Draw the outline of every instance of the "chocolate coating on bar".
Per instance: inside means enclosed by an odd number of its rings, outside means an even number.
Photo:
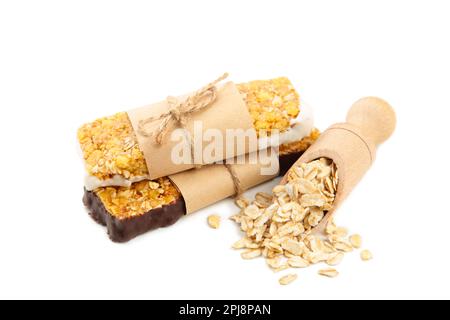
[[[186,212],[184,200],[181,196],[171,204],[162,206],[162,207],[153,209],[142,215],[132,217],[124,219],[119,219],[115,217],[108,212],[99,198],[93,191],[88,191],[84,189],[83,203],[87,208],[91,217],[98,223],[107,227],[107,232],[111,240],[115,242],[126,242],[148,231],[163,227],[169,226],[175,223]]]
[[[186,213],[185,203],[182,196],[170,204],[157,208],[151,210],[141,215],[123,219],[119,219],[115,217],[108,212],[99,198],[93,191],[87,191],[85,188],[84,193],[83,202],[88,210],[91,217],[98,223],[107,227],[107,232],[111,240],[115,242],[126,242],[142,234],[155,229],[172,225],[182,216]],[[287,154],[281,155],[279,159],[280,163],[280,175],[284,175],[294,163],[304,152],[294,152]]]
[[[300,157],[303,153],[304,152],[293,152],[295,153],[284,154],[279,157],[279,168],[280,166],[279,176],[284,176],[287,172],[292,166]]]

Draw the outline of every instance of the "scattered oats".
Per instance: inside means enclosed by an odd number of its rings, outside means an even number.
[[[242,231],[246,232],[248,229],[247,219],[246,219],[242,217],[241,216],[240,224],[241,224],[240,226]]]
[[[334,248],[340,251],[346,252],[350,252],[353,251],[353,248],[351,244],[343,241],[338,242],[334,243]]]
[[[282,194],[278,199],[279,203],[284,202],[284,197],[286,197],[286,196],[291,199],[295,199],[296,198],[295,196],[294,187],[293,185],[288,183],[289,184],[284,185],[286,191],[286,195]]]
[[[280,256],[276,256],[278,257],[270,258],[266,259],[266,262],[270,268],[275,269],[281,268],[284,264]]]
[[[331,167],[325,164],[326,165],[321,167],[317,176],[318,179],[327,178],[329,179],[329,177],[331,174]],[[331,183],[331,180],[330,181]]]
[[[283,185],[279,185],[275,186],[272,190],[272,191],[274,194],[278,194],[285,193],[286,191],[285,186]]]
[[[268,244],[269,249],[273,250],[272,251],[272,252],[277,253],[282,253],[283,251],[282,247],[277,243],[273,241],[270,241]]]
[[[282,248],[285,250],[295,255],[299,255],[303,253],[303,249],[299,242],[291,239],[289,239],[284,242],[283,241]]]
[[[256,249],[260,248],[260,244],[255,242],[249,241],[246,244],[246,248],[251,249]]]
[[[358,249],[360,248],[362,243],[362,239],[360,235],[358,234],[354,234],[349,237],[349,240],[351,244],[354,248]]]
[[[316,192],[317,191],[317,187],[312,181],[308,180],[302,178],[295,182],[298,187],[298,192],[302,193],[303,194],[311,194]]]
[[[269,232],[270,236],[273,236],[271,237],[275,236],[276,232],[277,234],[277,224],[275,223],[271,223],[269,228]]]
[[[330,269],[323,269],[318,271],[318,274],[326,277],[333,278],[338,276],[339,275],[338,271],[332,268],[328,268]]]
[[[372,259],[373,259],[373,257],[372,253],[368,250],[363,250],[362,252],[361,250],[360,256],[363,261],[368,261]]]
[[[253,250],[248,250],[241,253],[241,257],[244,259],[252,259],[261,256],[262,252],[262,250],[260,249],[251,249]]]
[[[312,179],[316,178],[316,176],[318,172],[318,168],[314,166],[310,165],[309,167],[308,165],[304,171],[304,178],[308,180],[312,180]],[[309,163],[312,164],[313,162]]]
[[[282,285],[287,285],[291,283],[297,279],[298,278],[297,274],[289,274],[284,276],[279,279],[279,283]]]
[[[342,238],[347,236],[348,234],[348,229],[343,227],[338,227],[334,232],[334,234],[338,236],[338,237],[342,237]]]
[[[292,171],[297,177],[298,178],[303,178],[304,174],[304,172],[302,168],[300,167],[294,167]]]
[[[283,271],[289,268],[289,265],[286,263],[283,264],[283,265],[278,268],[273,269],[274,272],[277,273],[281,271]]]
[[[288,259],[288,264],[290,267],[297,268],[304,268],[309,266],[310,265],[308,261],[298,256],[294,256]]]
[[[257,203],[261,205],[261,207],[265,208],[269,207],[272,203],[272,195],[262,192],[260,192],[256,194],[255,199]]]
[[[323,243],[324,247],[324,252],[329,253],[334,253],[336,251],[335,248],[334,248],[332,243],[328,241],[324,241]]]
[[[327,224],[325,231],[328,234],[333,234],[337,228],[335,224],[333,219],[330,219]]]
[[[326,261],[328,257],[328,254],[320,252],[308,252],[303,254],[303,258],[307,259],[311,264],[316,264],[320,262]]]
[[[345,239],[335,234],[329,234],[331,235],[327,235],[329,236],[327,237],[331,244],[332,242],[333,244],[339,242],[345,241]]]
[[[321,210],[316,208],[312,208],[309,216],[308,217],[308,224],[313,227],[317,226],[322,220],[324,215],[324,211]]]
[[[331,266],[338,265],[343,259],[345,252],[351,252],[359,240],[353,235],[347,239],[348,232],[346,228],[337,227],[331,218],[325,228],[326,234],[320,236],[310,231],[325,219],[328,211],[332,209],[338,182],[338,173],[335,164],[330,160],[324,158],[308,163],[301,163],[290,170],[287,175],[287,184],[275,186],[272,190],[272,194],[262,193],[257,193],[253,202],[242,198],[235,201],[241,209],[240,213],[234,215],[231,219],[239,224],[246,236],[231,246],[236,249],[247,249],[240,255],[245,259],[251,259],[261,256],[265,258],[267,264],[273,271],[277,272],[290,268],[304,268],[316,263],[325,262]],[[326,269],[318,271],[322,276],[335,277],[339,273],[334,269]],[[293,274],[281,278],[279,283],[286,284],[292,282],[297,276]]]
[[[255,240],[256,242],[260,242],[262,241],[264,236],[267,229],[267,225],[263,225],[263,226],[258,228],[257,230],[256,228],[256,235]]]
[[[241,197],[235,200],[235,203],[239,208],[244,209],[248,206],[250,202],[246,199]]]
[[[305,242],[308,246],[311,251],[316,252],[323,252],[325,249],[323,241],[319,238],[317,237],[309,236],[305,238]]]
[[[287,251],[284,251],[283,254],[286,258],[290,258],[295,257],[297,256]]]
[[[235,214],[229,217],[229,219],[237,223],[240,223],[241,221],[242,216],[241,215],[240,213],[236,214]]]
[[[295,224],[293,227],[292,234],[294,237],[298,237],[299,236],[305,232],[304,226],[300,224]]]
[[[304,219],[303,226],[305,230],[305,231],[309,231],[311,228],[310,224],[309,223],[308,219]]]
[[[274,251],[268,250],[267,257],[268,258],[273,258],[279,256],[279,253],[278,253]]]
[[[325,184],[324,185],[329,192],[334,194],[335,192],[335,187],[332,181],[328,176],[325,180]]]
[[[335,252],[337,253],[332,254],[326,261],[327,264],[331,266],[335,266],[341,263],[344,257],[344,253],[340,252]]]
[[[254,204],[247,206],[244,210],[244,214],[248,217],[252,219],[255,219],[259,217],[262,213],[261,210],[255,205]]]
[[[305,194],[301,197],[300,202],[301,204],[306,207],[311,207],[313,206],[320,207],[324,205],[326,201],[326,199],[323,195],[319,194]]]
[[[216,229],[220,227],[220,223],[221,219],[220,216],[214,214],[209,216],[208,215],[207,221],[210,227]]]
[[[243,238],[235,242],[232,246],[232,248],[237,249],[242,249],[247,247],[248,238],[247,240],[247,238]]]
[[[257,227],[261,227],[265,226],[266,222],[272,217],[273,213],[270,213],[272,212],[266,210],[266,211],[255,220],[254,225]]]

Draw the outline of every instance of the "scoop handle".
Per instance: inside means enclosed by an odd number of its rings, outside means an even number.
[[[347,114],[346,121],[349,124],[358,127],[364,136],[377,146],[382,143],[390,137],[394,131],[396,126],[396,116],[392,107],[385,101],[377,97],[366,97],[357,101],[352,105]]]

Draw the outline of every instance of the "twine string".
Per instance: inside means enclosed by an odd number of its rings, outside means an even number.
[[[229,164],[225,163],[224,165],[228,171],[232,179],[235,191],[235,197],[239,197],[244,191],[242,187],[241,182],[236,172],[231,164]]]

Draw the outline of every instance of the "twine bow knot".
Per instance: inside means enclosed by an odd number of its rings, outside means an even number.
[[[186,120],[185,118],[180,111],[178,107],[172,107],[169,112],[171,117],[176,121],[182,125],[185,125]],[[177,99],[173,97],[169,97],[168,96],[167,101],[169,105],[173,105],[177,103],[176,100],[173,100],[176,102],[173,102],[170,100],[169,99]]]
[[[140,121],[138,125],[138,133],[143,136],[148,137],[154,136],[156,143],[161,144],[169,130],[169,124],[172,122],[176,122],[184,129],[186,129],[187,120],[190,115],[194,113],[207,108],[213,104],[217,97],[217,89],[216,85],[228,77],[228,73],[226,73],[220,77],[199,90],[181,102],[176,97],[170,96],[166,99],[170,110],[158,116],[149,117]],[[162,120],[157,129],[153,131],[149,131],[146,127],[149,123]]]
[[[217,89],[216,85],[228,77],[228,73],[226,73],[221,76],[181,102],[175,97],[171,96],[167,97],[166,101],[169,106],[169,110],[161,115],[147,118],[139,121],[138,128],[138,133],[143,136],[148,137],[154,136],[157,144],[162,144],[165,137],[169,130],[169,124],[172,122],[176,122],[181,128],[186,129],[187,121],[189,116],[196,112],[207,108],[213,104],[217,97]],[[240,196],[243,192],[240,180],[232,166],[229,164],[224,164],[229,173],[233,181],[236,196]],[[156,131],[150,131],[146,128],[147,124],[162,120]],[[195,164],[194,151],[194,144],[188,135],[187,137],[190,145],[191,153],[191,158],[192,164]],[[196,168],[200,168],[201,166],[197,164]]]

